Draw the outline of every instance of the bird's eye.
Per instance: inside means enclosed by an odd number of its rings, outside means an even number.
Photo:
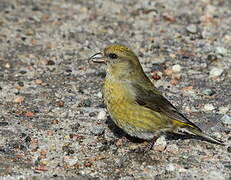
[[[118,57],[115,53],[111,53],[107,56],[109,56],[109,58],[113,59],[117,59]]]

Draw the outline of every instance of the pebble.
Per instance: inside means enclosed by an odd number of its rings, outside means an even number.
[[[7,64],[6,62],[5,67],[9,69],[11,66],[8,62]]]
[[[186,30],[189,32],[194,34],[197,33],[197,29],[198,30],[196,25],[192,24],[190,24],[190,25],[186,27]]]
[[[40,79],[36,79],[35,82],[35,84],[40,85],[44,82]]]
[[[167,171],[174,171],[176,168],[174,164],[171,163],[167,165],[166,168]]]
[[[173,70],[171,69],[168,69],[164,70],[164,72],[167,76],[171,76],[173,72]]]
[[[76,158],[72,158],[70,159],[66,159],[65,162],[70,166],[71,166],[75,165],[78,161],[78,159]]]
[[[207,180],[225,180],[224,174],[218,170],[211,170],[208,175]]]
[[[106,119],[106,112],[103,110],[102,110],[98,113],[97,118],[97,119],[101,120]]]
[[[224,41],[228,43],[229,42],[231,42],[231,35],[227,35],[229,34],[225,35],[223,39],[224,39]]]
[[[221,114],[225,114],[229,111],[229,107],[221,106],[223,107],[219,107],[219,113]]]
[[[90,107],[92,103],[90,99],[86,99],[82,101],[79,105],[81,107]]]
[[[174,154],[177,154],[179,149],[177,145],[175,144],[170,144],[172,145],[168,145],[166,149],[166,151],[170,152]]]
[[[93,126],[90,128],[91,133],[97,136],[102,135],[104,133],[105,129],[104,127],[98,125],[96,126],[97,125]]]
[[[224,70],[220,68],[215,67],[211,69],[209,75],[211,77],[216,77],[220,76],[223,72]]]
[[[55,65],[55,62],[52,60],[48,60],[47,63],[47,65],[51,65],[49,66],[54,65]]]
[[[207,89],[209,88],[203,90],[203,94],[210,96],[214,95],[215,93],[215,91],[211,89]]]
[[[20,96],[19,96],[15,98],[14,101],[14,102],[18,103],[22,103],[24,101],[24,97]]]
[[[180,65],[177,64],[172,66],[172,71],[175,72],[180,72],[182,68]]]
[[[91,117],[95,117],[96,115],[96,113],[94,112],[90,112],[89,115]]]
[[[231,148],[230,146],[227,148],[227,152],[231,153]]]
[[[215,109],[213,105],[211,104],[205,104],[204,107],[204,111],[211,111]]]
[[[207,60],[212,62],[217,60],[217,56],[213,54],[209,54],[207,57]]]
[[[7,122],[0,122],[0,126],[8,126],[10,124]]]
[[[101,92],[98,92],[97,95],[100,99],[101,98],[103,97]]]
[[[227,49],[223,47],[216,47],[215,52],[218,54],[222,55],[226,55],[227,53]]]
[[[230,116],[226,114],[223,116],[222,115],[221,121],[224,123],[222,124],[227,124],[231,125],[231,116]]]
[[[162,152],[163,151],[166,149],[167,144],[166,140],[164,136],[161,136],[161,137],[157,139],[156,144],[155,142],[154,150]]]
[[[119,180],[135,180],[135,178],[134,177],[127,176],[119,178]]]

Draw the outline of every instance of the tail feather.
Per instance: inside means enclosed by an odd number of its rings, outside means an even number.
[[[192,133],[201,137],[207,140],[216,144],[222,145],[224,146],[225,144],[220,140],[216,139],[205,133],[201,131],[202,130],[196,127],[197,128],[190,127],[188,127],[185,129]]]

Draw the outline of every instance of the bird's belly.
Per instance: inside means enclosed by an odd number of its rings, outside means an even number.
[[[152,112],[150,109],[144,107],[137,104],[128,90],[122,86],[114,85],[109,85],[105,83],[104,88],[104,100],[110,115],[115,124],[122,129],[127,133],[132,136],[135,136],[144,139],[152,139],[155,135],[159,135],[161,131],[160,129],[163,129],[162,126],[161,116],[157,113]]]

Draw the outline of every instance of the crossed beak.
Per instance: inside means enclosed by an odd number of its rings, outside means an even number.
[[[95,63],[106,63],[105,58],[105,57],[102,52],[98,52],[100,53],[97,53],[92,56],[88,59],[88,62],[91,61]]]

